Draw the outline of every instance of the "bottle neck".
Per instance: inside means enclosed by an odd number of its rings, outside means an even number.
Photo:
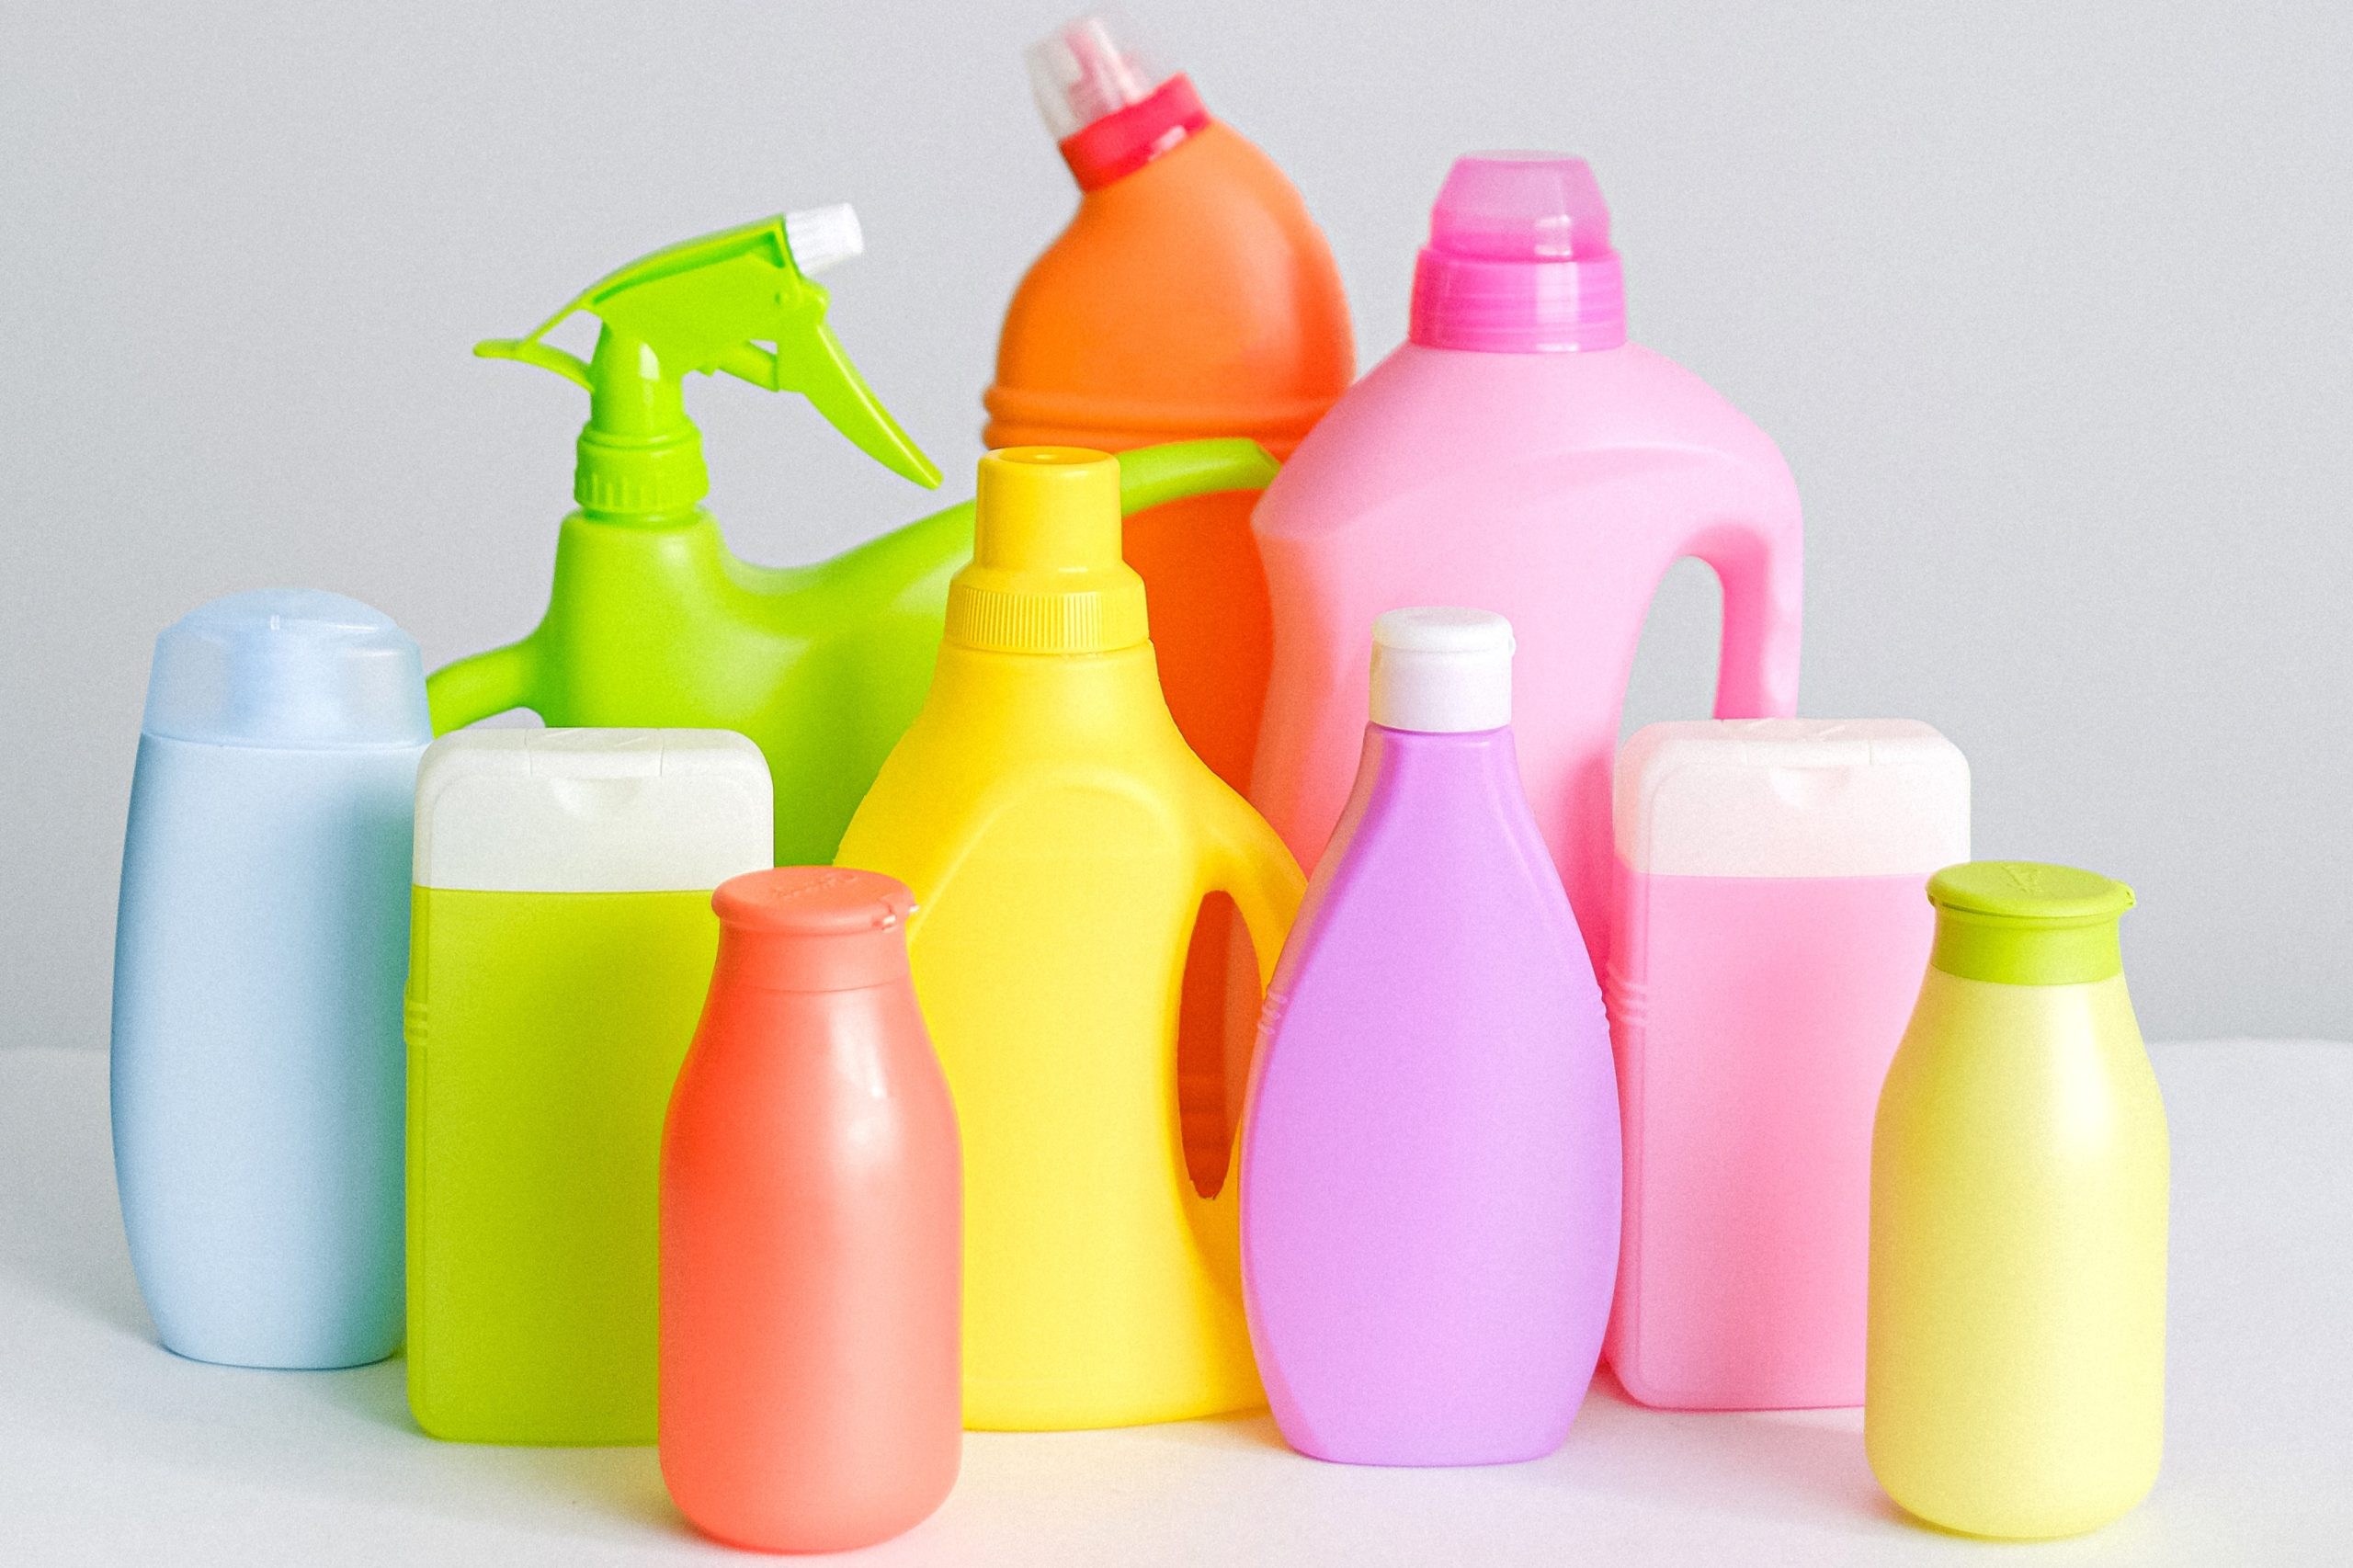
[[[1172,151],[1209,125],[1211,120],[1188,77],[1179,72],[1142,100],[1095,119],[1057,144],[1083,193],[1108,186]]]
[[[1461,255],[1425,245],[1416,262],[1408,337],[1425,347],[1498,353],[1549,353],[1606,350],[1622,346],[1627,338],[1620,260],[1613,250],[1588,256],[1551,259],[1504,259]]]
[[[1529,831],[1534,829],[1518,768],[1513,733],[1507,726],[1490,730],[1442,733],[1399,730],[1370,722],[1366,729],[1358,785],[1366,815],[1431,810],[1461,821],[1466,799],[1488,803],[1507,815],[1529,817]]]
[[[793,994],[859,993],[887,991],[910,984],[904,932],[895,927],[863,933],[817,936],[745,929],[722,925],[710,985],[713,994],[734,992]]]
[[[597,521],[621,526],[660,528],[690,521],[710,487],[699,433],[685,414],[679,376],[668,372],[651,344],[606,326],[600,334],[590,369],[591,417],[577,439],[574,497],[584,511]]]

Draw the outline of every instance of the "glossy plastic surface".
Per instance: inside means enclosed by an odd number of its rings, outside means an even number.
[[[419,840],[454,850],[502,827],[541,851],[544,865],[490,860],[517,887],[417,886],[414,892],[408,1003],[408,1385],[412,1411],[427,1434],[447,1439],[534,1444],[647,1443],[656,1437],[656,1176],[665,1110],[710,980],[718,934],[707,877],[765,868],[770,858],[762,761],[740,737],[639,733],[488,732],[444,736],[425,766],[439,787],[419,794]],[[437,853],[419,869],[479,883],[480,858]],[[603,864],[624,891],[580,890],[571,869]],[[699,767],[662,778],[663,743]],[[463,767],[438,759],[478,751],[499,767]],[[638,807],[651,800],[673,820],[650,825]],[[512,772],[519,735],[529,769]],[[600,851],[602,839],[620,839],[624,854]]]
[[[1222,890],[1239,906],[1266,971],[1270,971],[1302,891],[1297,867],[1261,820],[1185,746],[1160,693],[1150,642],[1094,653],[1017,653],[966,647],[943,642],[928,698],[843,837],[839,862],[897,877],[919,902],[908,932],[915,983],[960,1111],[965,1159],[965,1421],[983,1429],[1079,1427],[1186,1418],[1253,1405],[1261,1398],[1241,1311],[1231,1183],[1216,1199],[1200,1198],[1187,1172],[1177,1118],[1176,1031],[1181,970],[1201,901]],[[1107,507],[1087,525],[1108,539],[1118,527]]]
[[[1619,1112],[1600,996],[1564,895],[1521,793],[1509,730],[1418,734],[1369,726],[1356,790],[1315,877],[1268,995],[1242,1140],[1243,1256],[1252,1333],[1272,1408],[1287,1441],[1318,1459],[1394,1465],[1481,1464],[1535,1459],[1560,1445],[1581,1403],[1600,1349],[1618,1255],[1620,1166]]]
[[[1873,1143],[1866,1451],[1881,1484],[1908,1512],[1949,1529],[1990,1537],[2047,1538],[2090,1530],[2134,1507],[2156,1480],[2163,1446],[2168,1152],[2165,1110],[2120,974],[2086,983],[2016,985],[1962,978],[1931,966],[1881,1098]]]
[[[1329,247],[1294,187],[1261,151],[1225,125],[1211,119],[1121,177],[1086,190],[1071,222],[1021,279],[1005,320],[983,437],[988,446],[1066,445],[1120,451],[1154,441],[1245,436],[1283,460],[1352,381],[1356,358],[1346,299]],[[1256,496],[1233,492],[1130,510],[1123,555],[1146,582],[1165,699],[1188,746],[1234,790],[1246,792],[1272,653],[1272,614],[1249,517]],[[1188,984],[1183,1038],[1189,1153],[1198,1183],[1213,1187],[1225,1164],[1229,1131],[1241,1101],[1250,1025],[1238,994],[1248,989],[1230,909],[1219,903],[1203,915]],[[1154,113],[1154,103],[1136,103],[1128,116]]]
[[[786,868],[733,879],[716,892],[721,944],[701,1019],[669,1104],[661,1172],[660,1431],[662,1471],[674,1499],[699,1528],[729,1543],[763,1551],[828,1551],[865,1547],[912,1528],[945,1498],[960,1467],[960,1163],[955,1110],[914,998],[904,944],[906,891],[881,877],[834,869]]]
[[[1797,493],[1773,443],[1695,376],[1639,346],[1577,353],[1482,353],[1404,345],[1359,382],[1303,443],[1256,510],[1255,522],[1279,628],[1251,798],[1302,859],[1319,855],[1347,799],[1367,701],[1367,632],[1376,614],[1405,604],[1469,603],[1503,612],[1515,627],[1515,731],[1529,799],[1560,870],[1597,971],[1606,970],[1611,858],[1610,777],[1622,699],[1645,615],[1664,573],[1681,556],[1706,560],[1722,580],[1725,614],[1715,714],[1740,718],[1791,711],[1797,690],[1802,555]]]
[[[825,862],[879,767],[922,704],[939,640],[949,580],[971,555],[972,507],[969,502],[908,525],[824,563],[787,569],[752,566],[731,554],[711,516],[698,507],[667,521],[617,521],[580,509],[563,521],[550,605],[538,629],[524,641],[445,666],[429,682],[436,730],[445,732],[518,706],[537,712],[551,725],[718,727],[747,734],[766,754],[774,783],[774,853],[784,862]],[[1264,451],[1245,440],[1178,444],[1122,457],[1122,506],[1143,508],[1176,496],[1263,486],[1274,471]]]
[[[193,1359],[260,1367],[324,1369],[381,1360],[400,1346],[403,1314],[400,992],[407,949],[405,909],[412,791],[425,735],[400,745],[295,750],[142,736],[133,777],[116,937],[112,1030],[112,1120],[117,1178],[132,1266],[164,1345]],[[408,681],[421,680],[412,644]]]

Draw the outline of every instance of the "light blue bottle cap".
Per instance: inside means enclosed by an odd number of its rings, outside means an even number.
[[[142,727],[149,735],[204,744],[292,749],[426,745],[432,738],[420,652],[415,641],[381,612],[349,597],[313,589],[268,589],[232,595],[207,603],[168,628],[157,639]]]

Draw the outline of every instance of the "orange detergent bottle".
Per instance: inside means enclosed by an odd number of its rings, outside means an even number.
[[[1207,113],[1188,79],[1147,62],[1125,28],[1088,15],[1031,48],[1028,61],[1040,108],[1082,192],[1077,215],[1021,280],[1006,318],[983,437],[989,448],[1056,444],[1117,451],[1159,441],[1215,436],[1252,437],[1283,460],[1353,380],[1354,353],[1346,301],[1329,248],[1293,187],[1261,151]],[[1128,518],[1123,556],[1146,583],[1153,641],[1169,708],[1188,746],[1234,790],[1246,791],[1272,654],[1269,599],[1248,518],[1255,494],[1239,492],[1175,500]],[[1220,899],[1201,912],[1185,985],[1178,1067],[1189,1167],[1205,1192],[1219,1181],[1246,1069],[1247,1021],[1227,1029],[1232,912]]]

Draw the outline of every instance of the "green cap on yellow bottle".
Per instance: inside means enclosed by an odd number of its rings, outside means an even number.
[[[1938,912],[1931,966],[1962,978],[2012,984],[2047,985],[2093,983],[2122,972],[2119,917],[2136,902],[2131,888],[2086,870],[2049,864],[2018,861],[1975,861],[1944,869],[1930,878],[1927,894]]]

